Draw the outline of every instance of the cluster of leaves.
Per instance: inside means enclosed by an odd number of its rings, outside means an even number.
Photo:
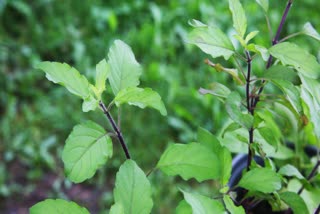
[[[97,64],[96,69],[96,77],[95,85],[90,84],[86,77],[82,75],[74,68],[65,63],[51,62],[43,62],[38,64],[37,68],[43,70],[46,74],[47,79],[55,83],[63,85],[69,92],[83,99],[82,111],[85,112],[96,110],[99,105],[108,118],[115,131],[114,135],[118,135],[118,139],[122,143],[123,138],[109,112],[114,104],[119,107],[125,103],[143,108],[148,107],[156,109],[163,115],[167,114],[166,109],[158,93],[149,88],[139,88],[139,78],[141,74],[141,68],[129,46],[120,40],[116,40],[110,48],[108,56],[108,62],[104,59]],[[64,163],[66,175],[72,182],[79,183],[92,177],[101,166],[105,165],[107,161],[113,154],[113,149],[111,137],[112,133],[106,132],[104,128],[92,121],[87,121],[75,126],[67,139],[62,155],[62,159]],[[149,213],[152,207],[151,192],[151,186],[143,171],[131,160],[127,160],[120,168],[116,180],[116,187],[114,191],[115,204],[111,209],[110,213]],[[58,200],[47,200],[36,205],[30,209],[30,213],[41,213],[50,210],[54,213],[60,210],[71,213],[87,213],[87,210],[78,206],[72,202],[67,202],[60,199]],[[106,89],[106,80],[108,80],[115,96],[106,109],[104,104],[101,99],[102,94]],[[130,155],[126,157],[130,159]]]
[[[291,119],[299,134],[304,132],[319,141],[318,109],[320,105],[316,88],[319,88],[319,74],[320,66],[314,57],[293,43],[278,41],[283,24],[292,2],[288,1],[287,7],[271,48],[267,48],[250,42],[259,32],[253,31],[247,34],[247,19],[243,8],[238,0],[229,0],[229,5],[232,15],[236,38],[245,54],[243,55],[236,49],[227,35],[217,27],[205,24],[197,20],[193,20],[189,23],[195,28],[189,35],[189,42],[196,45],[204,52],[214,58],[222,56],[226,60],[233,59],[237,68],[227,68],[207,60],[207,64],[213,67],[219,72],[225,72],[233,77],[234,81],[245,88],[245,94],[243,99],[240,93],[220,83],[215,83],[211,89],[200,89],[201,94],[210,94],[219,98],[224,104],[231,121],[222,131],[221,135],[216,137],[204,128],[198,128],[197,142],[170,145],[162,155],[156,167],[169,176],[179,176],[185,180],[193,178],[200,182],[207,180],[216,180],[220,185],[221,200],[180,189],[184,197],[177,207],[176,213],[245,213],[249,208],[245,206],[237,206],[228,185],[232,169],[232,158],[231,154],[240,142],[248,144],[248,167],[237,185],[247,190],[246,195],[256,199],[268,201],[274,210],[284,210],[287,206],[295,212],[306,213],[317,208],[318,197],[307,195],[300,196],[304,186],[309,186],[308,192],[315,193],[316,189],[311,187],[310,180],[314,174],[306,178],[292,165],[286,165],[277,170],[273,158],[288,159],[293,155],[283,146],[285,138],[277,123],[277,115],[281,113],[284,119]],[[147,106],[159,110],[161,114],[166,115],[166,110],[159,95],[150,89],[137,88],[141,71],[130,48],[117,39],[108,54],[109,61],[102,60],[96,67],[96,85],[92,84],[76,70],[65,64],[46,62],[41,63],[38,67],[44,71],[49,80],[63,85],[72,93],[83,99],[83,112],[95,110],[99,105],[107,116],[121,143],[122,137],[108,112],[114,103],[119,107],[123,102],[143,108]],[[100,166],[104,164],[112,155],[112,143],[108,134],[96,123],[90,121],[76,126],[67,139],[62,158],[64,162],[68,179],[77,183],[92,177]],[[151,186],[145,174],[129,156],[126,147],[122,144],[128,160],[121,166],[116,177],[116,186],[114,190],[114,203],[109,213],[150,213],[153,206],[151,195]],[[31,213],[40,213],[49,208],[54,210],[63,209],[70,212],[89,213],[86,209],[80,207],[71,202],[50,199],[31,207]],[[115,97],[106,109],[100,97],[106,87],[104,82],[108,79]],[[251,66],[253,59],[251,52],[267,63],[265,72],[254,74]],[[280,89],[281,94],[272,93],[273,104],[268,104],[268,96],[264,97],[262,91],[270,84]],[[320,41],[320,36],[311,25],[307,22],[304,33]],[[257,154],[263,158],[265,167],[258,166],[252,159]],[[266,14],[268,10],[268,1],[257,1]],[[290,184],[298,181],[300,191],[296,191]],[[239,60],[244,60],[247,70],[246,74]],[[230,143],[230,138],[235,139],[234,143]],[[272,58],[278,59],[272,64]],[[247,132],[249,137],[243,136]],[[244,105],[242,99],[247,101]],[[317,162],[315,169],[319,166]]]
[[[174,132],[170,134],[179,135],[180,142],[186,142],[193,138],[192,128],[196,124],[203,124],[210,129],[220,127],[223,116],[220,112],[225,105],[233,121],[224,128],[217,138],[219,144],[214,140],[215,144],[208,146],[216,149],[223,148],[225,156],[221,157],[215,152],[205,152],[206,156],[216,160],[225,157],[228,164],[229,152],[247,152],[247,133],[246,129],[252,125],[252,121],[256,125],[254,150],[262,156],[286,159],[294,157],[294,153],[283,146],[284,137],[295,140],[296,146],[300,148],[306,142],[317,143],[317,127],[313,124],[318,122],[317,117],[317,91],[318,83],[309,72],[304,72],[307,67],[299,68],[301,64],[306,65],[300,55],[288,61],[292,54],[283,53],[283,48],[290,48],[295,52],[303,50],[289,43],[282,47],[278,45],[268,50],[258,45],[253,46],[250,40],[254,36],[254,41],[263,44],[263,31],[256,36],[256,32],[249,33],[246,37],[239,36],[247,31],[241,27],[246,20],[244,15],[239,15],[239,23],[235,24],[235,29],[240,32],[237,38],[242,47],[259,54],[266,60],[270,53],[280,60],[283,65],[275,65],[269,68],[267,73],[261,68],[253,70],[256,77],[271,83],[267,85],[265,90],[271,93],[279,92],[273,85],[283,91],[278,100],[270,108],[275,109],[270,112],[261,110],[256,111],[253,120],[250,114],[243,114],[242,101],[242,91],[238,93],[230,92],[235,88],[228,85],[225,79],[230,80],[220,72],[212,73],[205,76],[191,70],[195,63],[199,63],[199,58],[193,54],[189,57],[183,54],[184,51],[190,53],[190,49],[186,49],[181,45],[177,45],[177,38],[185,39],[187,32],[183,25],[174,21],[175,16],[184,21],[187,17],[200,17],[205,20],[212,16],[212,11],[223,28],[222,32],[229,32],[230,27],[226,26],[228,18],[223,13],[224,3],[217,2],[213,8],[210,1],[201,1],[202,3],[193,3],[185,7],[191,14],[177,10],[184,1],[171,3],[168,7],[162,4],[144,3],[140,1],[133,3],[118,3],[119,1],[108,1],[116,8],[111,10],[105,7],[99,7],[90,1],[85,1],[80,5],[71,1],[56,7],[49,1],[38,1],[29,5],[22,1],[2,1],[11,6],[11,10],[17,10],[19,15],[26,17],[21,23],[13,25],[12,34],[19,38],[20,41],[27,43],[19,46],[11,41],[9,48],[17,49],[23,55],[6,54],[17,58],[7,60],[5,54],[0,56],[2,61],[9,61],[9,66],[2,70],[6,71],[17,66],[21,66],[13,77],[5,82],[5,78],[0,79],[4,81],[2,85],[8,85],[11,94],[17,94],[19,101],[14,97],[9,97],[4,103],[8,102],[8,119],[1,122],[1,126],[7,137],[5,142],[11,142],[14,130],[21,130],[21,134],[14,138],[6,155],[7,160],[12,160],[12,157],[22,150],[24,160],[29,161],[37,155],[36,162],[43,158],[49,166],[54,167],[55,163],[48,151],[57,141],[54,134],[45,139],[40,146],[29,146],[35,143],[23,144],[26,139],[41,141],[43,133],[36,130],[38,125],[51,129],[69,130],[69,126],[75,121],[79,120],[79,114],[73,109],[79,104],[68,97],[59,89],[47,94],[34,95],[32,88],[40,78],[39,73],[24,72],[26,59],[30,60],[30,64],[37,62],[39,58],[61,60],[74,63],[85,72],[90,79],[91,75],[90,63],[103,54],[102,41],[96,38],[107,38],[109,42],[110,36],[102,32],[126,32],[126,41],[138,46],[133,48],[137,51],[138,58],[144,61],[149,72],[144,75],[144,81],[152,83],[153,87],[157,88],[165,95],[172,113],[168,120],[172,130],[178,129],[179,133]],[[169,147],[165,154],[173,158],[173,162],[163,156],[157,166],[166,173],[170,175],[180,175],[183,179],[195,178],[199,181],[211,179],[220,180],[222,186],[226,184],[231,166],[217,166],[206,163],[200,157],[196,156],[204,167],[215,168],[226,172],[220,176],[215,169],[207,175],[203,172],[203,168],[188,162],[184,165],[191,166],[191,172],[188,167],[183,172],[175,167],[179,161],[178,157],[189,157],[195,155],[189,151],[201,152],[206,144],[200,134],[198,134],[198,142],[185,145],[173,145]],[[99,95],[101,97],[103,81],[93,85],[81,77],[78,82],[88,84],[88,89],[72,91],[84,100],[83,110],[88,111],[96,108],[99,104]],[[238,69],[230,68],[232,63],[224,62],[226,67],[217,64],[216,70],[229,75],[240,85],[245,83],[245,79],[241,72],[240,65]],[[148,91],[148,89],[135,88],[129,91],[123,90],[123,97],[116,93],[112,104],[120,105],[132,99],[130,103],[141,106],[146,105],[137,102],[127,91],[136,95],[143,91]],[[294,173],[295,169],[290,166],[279,171],[279,174],[296,178],[299,181],[291,181],[287,186],[292,191],[297,192],[300,184],[307,180],[300,174]],[[194,208],[196,202],[211,203],[201,196],[182,190],[185,200],[179,208],[190,210],[190,206]],[[202,94],[213,94],[223,102],[213,105],[216,101],[209,96],[200,99],[195,92],[197,83],[209,78],[218,82],[212,84],[209,89],[200,89]],[[232,57],[239,54],[237,45],[231,43],[226,35],[221,33],[222,44],[226,44],[227,50],[224,56]],[[76,126],[73,132],[85,130],[87,131],[98,130],[95,134],[104,132],[102,126],[89,122]],[[88,15],[90,21],[84,31],[77,30],[77,17],[82,17],[83,14]],[[139,14],[149,14],[139,12],[140,10],[149,11],[152,17],[140,17],[138,24],[133,24],[130,13]],[[300,34],[308,34],[317,39],[318,35],[310,24],[306,24]],[[267,1],[258,1],[262,6],[265,12],[270,12],[269,20],[274,21],[279,19],[276,14],[269,11]],[[314,199],[306,201],[317,201],[315,189],[308,189],[308,193],[304,192],[301,196]],[[206,34],[204,29],[209,27],[202,23],[193,20],[192,24],[199,30]],[[63,103],[67,98],[69,102],[67,106],[62,106],[60,111],[51,106],[55,103]],[[128,27],[143,25],[143,36],[136,29],[132,30],[127,33]],[[146,123],[138,115],[134,114],[136,127]],[[223,202],[230,212],[232,202],[227,194]],[[35,106],[28,106],[29,99],[35,96],[39,98]],[[101,69],[100,76],[108,75],[103,68],[107,62],[99,63]],[[23,35],[17,35],[22,25],[29,25],[28,30],[23,31]],[[252,183],[242,181],[241,185],[249,190]],[[2,19],[3,23],[14,23],[7,20],[11,17],[4,15]],[[266,99],[261,99],[259,103],[261,107],[266,104],[270,105]],[[109,159],[112,154],[111,147],[103,158]],[[20,114],[19,118],[26,118],[25,120],[13,123],[15,117]],[[54,122],[49,124],[41,122],[50,114],[49,120]],[[56,64],[66,70],[73,70],[68,65]],[[172,87],[161,87],[159,79],[163,79],[166,86],[170,85]],[[193,31],[188,38],[191,43],[196,35]],[[230,10],[239,11],[236,1]],[[44,112],[42,117],[38,116],[34,120],[32,115],[40,115],[34,112]],[[304,13],[300,11],[291,15],[309,14],[311,9]],[[70,115],[71,119],[63,123],[64,115]],[[118,199],[114,210],[122,209]],[[281,193],[281,200],[289,204],[290,199],[286,199]],[[46,11],[45,13],[31,12],[39,8]],[[314,62],[314,58],[307,54],[306,60]],[[104,135],[101,140],[110,141],[109,135]],[[307,42],[303,48],[315,48]],[[70,16],[56,16],[56,11]],[[199,116],[199,108],[190,108],[190,106],[200,106],[202,110]],[[249,23],[260,19],[251,17],[248,21]],[[222,211],[221,201],[215,208]],[[286,121],[278,128],[279,119]],[[92,177],[92,168],[91,172],[81,177]],[[94,39],[89,39],[83,42],[83,35]],[[209,55],[218,56],[217,52],[211,51]],[[42,15],[41,19],[35,14],[51,14],[48,16]],[[36,20],[48,20],[43,25]],[[15,106],[23,104],[21,109],[15,110]],[[298,75],[292,70],[293,66],[299,71]],[[307,117],[311,122],[306,126],[301,126],[307,122]],[[269,191],[263,188],[256,190],[260,192]],[[65,23],[69,20],[74,20],[66,27]],[[288,31],[296,27],[292,23]],[[266,162],[272,163],[271,159],[265,158]],[[214,28],[213,32],[219,33],[219,29]],[[293,85],[288,83],[288,79],[293,80]],[[177,11],[171,14],[166,11],[171,10]],[[10,130],[11,124],[15,124],[15,128]],[[3,8],[3,3],[0,3],[0,12]],[[210,122],[212,117],[215,121],[214,125]],[[155,135],[149,128],[149,135]],[[252,8],[252,3],[248,3],[248,8]],[[249,15],[264,14],[254,12]],[[311,78],[311,80],[306,78],[302,80],[300,76]],[[176,154],[186,149],[186,153]],[[158,121],[155,126],[160,130]],[[154,44],[154,48],[150,48],[150,44]],[[147,57],[142,55],[148,51]],[[111,92],[115,91],[111,84]],[[9,96],[1,96],[2,100]],[[316,25],[318,20],[311,22]],[[17,93],[16,88],[22,88]],[[33,38],[36,42],[28,41]],[[311,4],[311,0],[304,3]],[[185,86],[182,91],[180,85]],[[254,59],[259,62],[258,56]],[[46,102],[49,97],[52,101]],[[175,135],[169,138],[176,139]],[[133,8],[131,13],[128,8]],[[199,7],[201,12],[196,12]],[[289,65],[289,67],[282,66],[285,64]],[[304,81],[301,86],[299,81]],[[191,99],[187,94],[192,94]],[[32,122],[36,125],[29,126]],[[160,70],[160,76],[156,71]],[[204,76],[203,80],[198,76]],[[300,96],[304,97],[301,102]],[[85,8],[90,9],[89,13]],[[175,48],[180,49],[179,53]],[[297,198],[295,195],[290,198]],[[122,19],[127,20],[122,23]],[[9,85],[11,79],[13,83]],[[158,111],[162,107],[158,106]],[[24,131],[26,127],[31,127]],[[6,173],[1,173],[4,177]],[[191,66],[185,61],[190,62]],[[5,171],[4,167],[0,170]],[[73,174],[70,170],[69,175]],[[3,26],[8,28],[7,24]],[[174,72],[178,70],[182,72]]]

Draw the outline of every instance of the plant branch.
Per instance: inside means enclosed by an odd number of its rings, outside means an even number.
[[[293,2],[293,0],[288,0],[286,7],[283,14],[279,25],[275,36],[272,41],[272,46],[276,45],[279,41],[280,35],[283,29],[284,24],[286,20],[288,14]],[[254,109],[259,101],[259,96],[252,100],[252,108]],[[268,59],[268,61],[266,67],[268,69],[271,67],[273,58],[271,54]],[[265,87],[261,87],[258,93],[258,95],[261,94],[264,88]],[[264,84],[264,81],[263,82]]]
[[[320,160],[318,160],[316,164],[313,168],[309,175],[308,174],[307,180],[309,181],[315,176],[319,166],[320,166]],[[304,188],[304,186],[303,186],[299,189],[298,194],[300,195],[302,192]]]
[[[251,65],[252,59],[250,55],[249,51],[246,51],[247,66],[246,86],[246,96],[247,108],[248,112],[252,115],[254,114],[254,111],[252,107],[251,98],[250,90],[251,74]],[[253,158],[253,154],[251,149],[251,145],[253,142],[253,137],[254,131],[252,126],[249,130],[249,137],[248,152],[247,167],[247,171],[249,171],[251,163]]]
[[[116,133],[118,139],[126,156],[127,159],[131,159],[128,148],[125,142],[121,132],[115,122],[110,113],[102,101],[99,101],[99,105],[101,108],[103,112],[107,117],[107,118],[112,126],[113,129]]]

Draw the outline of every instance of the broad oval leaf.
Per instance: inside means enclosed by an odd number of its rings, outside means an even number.
[[[127,160],[120,168],[116,176],[116,181],[115,185],[114,194],[115,204],[119,203],[122,204],[124,210],[124,214],[149,214],[153,206],[153,202],[151,196],[151,186],[149,181],[144,173],[137,165],[133,160]]]
[[[102,92],[105,90],[106,86],[106,81],[110,73],[110,68],[108,64],[105,59],[102,59],[96,66],[96,75],[95,82],[96,82],[95,86],[97,90],[98,96],[100,98]]]
[[[228,211],[232,214],[245,214],[244,208],[241,206],[236,206],[233,201],[230,197],[229,195],[225,195],[223,198],[223,200]]]
[[[123,205],[121,203],[117,203],[113,205],[112,206],[110,209],[109,214],[125,214],[124,211]]]
[[[229,39],[219,28],[211,26],[205,27],[201,26],[203,27],[198,27],[189,33],[188,38],[188,42],[197,46],[204,52],[210,55],[214,58],[222,56],[227,60],[234,54],[234,48],[230,40]]]
[[[285,80],[291,82],[293,82],[298,76],[296,72],[293,69],[286,66],[280,65],[275,65],[271,67],[266,71],[261,73],[262,74],[258,77],[261,78],[269,80]]]
[[[156,92],[149,88],[148,88],[129,87],[131,88],[126,88],[120,91],[116,96],[114,100],[117,106],[119,106],[124,103],[128,103],[130,105],[134,105],[140,107],[140,108],[151,107],[158,110],[163,116],[167,115],[167,112],[163,102],[162,101],[160,95]]]
[[[226,213],[224,208],[222,204],[218,201],[205,196],[193,193],[189,193],[181,190],[182,194],[183,193],[185,201],[191,206],[193,214],[207,214],[211,213],[218,214],[224,214]]]
[[[245,34],[247,27],[247,21],[245,13],[243,8],[239,0],[229,0],[229,6],[231,13],[232,11],[233,25],[234,27],[240,37],[243,38]]]
[[[64,86],[72,93],[84,99],[88,97],[89,95],[89,83],[87,79],[82,75],[74,68],[65,63],[51,62],[46,61],[39,63],[35,68],[40,69],[46,73],[46,78],[51,81],[55,83],[60,84]]]
[[[63,200],[61,199],[47,199],[43,201],[38,203],[30,208],[30,214],[44,214],[42,213],[51,214],[58,214],[56,213],[63,214],[68,214],[72,213],[83,214],[89,214],[88,210],[85,208],[81,207],[77,204],[75,202]]]
[[[136,60],[134,54],[131,49],[127,44],[120,40],[115,40],[109,51],[108,56],[109,60],[108,61],[110,68],[109,80],[113,93],[116,95],[123,89],[130,87],[134,87],[139,85],[139,78],[142,72],[140,64]]]
[[[231,175],[232,165],[232,157],[230,152],[225,147],[221,146],[221,145],[218,139],[211,133],[209,131],[199,127],[198,130],[197,136],[198,142],[202,145],[206,146],[211,151],[218,157],[220,168],[219,178],[222,185],[223,186],[227,184]]]
[[[241,103],[241,99],[240,95],[236,92],[231,92],[227,98],[226,103],[226,108],[227,112],[232,120],[246,128],[249,129],[253,126],[253,117],[252,115],[243,113],[240,109]]]
[[[191,178],[195,178],[199,182],[210,179],[215,179],[219,177],[220,167],[221,167],[218,159],[216,155],[206,147],[198,143],[191,143],[187,144],[174,144],[170,145],[162,155],[157,165],[157,169],[158,168],[169,176],[180,175],[185,181]]]
[[[302,33],[303,33],[311,37],[312,37],[317,40],[320,41],[320,36],[319,34],[311,24],[312,23],[308,22],[303,26],[303,30]]]
[[[248,190],[255,191],[259,191],[265,193],[271,193],[280,189],[281,187],[281,176],[272,170],[267,168],[255,168],[245,173],[241,179],[238,185]]]
[[[292,209],[293,213],[306,214],[310,213],[309,212],[307,206],[305,202],[297,193],[293,192],[283,192],[279,194],[281,199],[282,200]]]
[[[73,130],[66,140],[66,144],[64,147],[62,155],[62,159],[64,163],[67,176],[72,182],[78,183],[90,178],[95,174],[96,170],[106,163],[108,159],[112,156],[112,141],[106,132],[103,127],[91,121],[86,122],[75,126]]]
[[[319,64],[314,56],[310,54],[306,51],[295,44],[287,42],[283,42],[271,47],[269,50],[270,54],[281,61],[284,65],[290,65],[294,67],[297,71],[303,75],[311,78],[316,79],[320,77],[320,64]]]

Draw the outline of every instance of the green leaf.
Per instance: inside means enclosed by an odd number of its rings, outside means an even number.
[[[211,198],[197,194],[193,193],[189,193],[181,190],[187,203],[192,207],[192,213],[195,214],[207,214],[211,213],[218,214],[225,214],[225,210],[223,206],[219,201],[211,199]]]
[[[220,167],[221,167],[217,157],[213,152],[209,150],[204,146],[198,143],[190,143],[188,144],[174,144],[170,145],[162,155],[157,165],[157,169],[158,168],[169,176],[173,176],[177,175],[181,176],[185,181],[191,178],[195,178],[197,181],[201,182],[205,180],[219,178]]]
[[[293,176],[301,180],[305,179],[301,173],[299,172],[297,168],[292,165],[288,164],[284,165],[286,166],[282,166],[278,172],[280,174],[286,176],[291,176],[289,177]]]
[[[195,19],[192,19],[188,21],[188,24],[193,27],[206,27],[209,26],[205,24],[200,21]]]
[[[218,83],[211,83],[210,86],[209,90],[207,89],[200,88],[199,91],[199,93],[204,94],[202,95],[210,94],[219,98],[221,98],[226,99],[229,94],[231,93],[230,89],[222,84]]]
[[[229,195],[225,195],[223,198],[223,200],[228,211],[232,214],[245,214],[244,208],[241,206],[236,206],[233,201],[230,197]]]
[[[106,86],[106,81],[110,73],[110,68],[108,64],[105,59],[102,59],[96,66],[96,77],[95,82],[96,82],[95,86],[97,90],[97,92],[99,99],[103,91],[105,90]]]
[[[115,204],[119,203],[122,204],[125,214],[131,214],[135,213],[144,214],[149,214],[153,206],[153,202],[151,196],[151,186],[149,181],[144,173],[137,165],[133,160],[126,160],[126,162],[120,167],[119,171],[116,176],[116,181],[115,185],[114,194]]]
[[[129,87],[131,88],[126,88],[120,91],[116,96],[114,100],[117,106],[119,106],[124,103],[128,103],[130,105],[134,105],[140,107],[140,108],[151,107],[155,109],[159,110],[160,113],[165,116],[167,113],[166,109],[161,99],[160,95],[156,92],[149,88],[145,88]]]
[[[181,202],[180,200],[178,207],[176,209],[175,213],[178,214],[192,214],[192,209],[190,205],[184,200],[182,200]]]
[[[290,68],[286,66],[278,65],[274,65],[264,72],[262,74],[259,78],[263,78],[269,80],[285,80],[291,82],[295,80],[298,77],[296,73]]]
[[[222,138],[224,138],[224,135],[228,132],[232,132],[240,128],[242,128],[240,127],[242,126],[237,123],[233,122],[231,123],[224,128],[221,134]]]
[[[75,126],[66,141],[66,145],[64,147],[62,155],[62,159],[64,163],[66,173],[69,179],[74,182],[79,183],[91,177],[95,174],[96,170],[106,163],[108,159],[112,156],[112,141],[106,132],[103,127],[91,121],[86,122]]]
[[[263,126],[265,127],[259,127],[258,130],[260,134],[266,141],[268,143],[276,148],[278,148],[278,146],[280,143],[280,141],[279,136],[277,136],[273,133],[271,128],[267,127]]]
[[[198,27],[194,29],[189,33],[188,38],[188,42],[197,46],[204,52],[210,55],[214,58],[222,56],[227,60],[234,54],[234,48],[230,40],[229,39],[219,28],[211,26],[205,27],[201,26],[203,27]]]
[[[239,36],[243,38],[246,31],[247,25],[247,21],[244,10],[239,0],[229,0],[229,6],[231,13],[232,11],[233,25]]]
[[[271,193],[280,189],[281,187],[281,178],[277,173],[270,169],[266,168],[255,168],[245,173],[241,179],[238,185],[248,190],[255,191],[259,191],[265,193]]]
[[[319,101],[320,93],[319,89],[320,87],[320,82],[317,80],[305,77],[305,76],[300,75],[300,78],[303,84],[302,83],[301,90],[301,97],[308,109],[310,116],[308,119],[312,122],[313,126],[314,132],[318,139],[320,139],[320,131],[319,133],[320,127],[320,110],[319,112],[320,106],[320,99]]]
[[[282,200],[292,209],[293,213],[305,214],[309,214],[307,206],[303,199],[297,193],[293,192],[283,192],[279,194],[281,199]]]
[[[84,99],[88,97],[89,95],[89,83],[87,79],[82,75],[74,68],[65,63],[51,62],[45,61],[47,62],[42,62],[37,65],[35,68],[40,69],[46,73],[46,78],[51,81],[55,83],[60,84],[66,87],[71,93],[83,98]]]
[[[85,99],[84,100],[82,106],[82,111],[84,112],[88,112],[94,110],[98,107],[99,103],[99,102],[91,93],[90,96]]]
[[[51,214],[58,214],[56,213],[63,214],[68,214],[72,213],[83,214],[89,214],[89,211],[85,208],[81,207],[77,204],[74,202],[64,200],[60,199],[47,199],[43,201],[38,203],[30,208],[30,214],[44,214],[42,213]]]
[[[256,1],[263,9],[266,14],[268,12],[269,4],[269,0],[256,0]]]
[[[241,99],[240,95],[236,92],[231,92],[227,98],[226,103],[226,108],[228,115],[229,113],[230,118],[239,124],[248,129],[249,129],[252,127],[253,123],[253,116],[249,114],[245,114],[241,112],[240,108],[241,104]]]
[[[311,37],[312,37],[317,40],[320,41],[320,36],[319,34],[314,28],[311,24],[312,23],[308,22],[303,26],[303,30],[302,33],[303,33]]]
[[[256,49],[256,50],[261,56],[263,60],[267,62],[269,58],[270,55],[268,49],[262,46],[258,45],[254,45],[254,49]]]
[[[259,32],[260,31],[254,31],[250,32],[246,37],[245,40],[245,44],[249,44],[247,43],[256,36]]]
[[[294,67],[298,72],[305,76],[315,79],[319,78],[320,74],[320,64],[319,64],[314,56],[310,54],[306,51],[295,44],[287,42],[283,42],[271,47],[269,50],[270,54],[281,61],[284,65],[290,65]]]
[[[108,78],[113,92],[116,95],[123,89],[130,87],[134,87],[139,85],[139,78],[142,72],[139,64],[136,60],[134,54],[129,46],[125,43],[120,40],[115,40],[109,51],[108,56],[108,63],[110,67],[110,73]]]
[[[117,203],[113,205],[112,204],[111,210],[110,208],[109,214],[125,214],[123,206],[121,203]]]
[[[221,145],[217,138],[208,131],[200,127],[198,129],[198,133],[197,137],[199,143],[205,146],[217,156],[220,164],[220,170],[219,175],[220,181],[222,185],[223,186],[227,184],[231,175],[232,165],[232,158],[231,154],[227,149],[222,146]]]
[[[300,114],[302,113],[302,107],[300,99],[300,93],[299,91],[291,82],[283,80],[272,80],[273,83],[279,88],[283,91],[286,98],[290,103],[297,113]]]

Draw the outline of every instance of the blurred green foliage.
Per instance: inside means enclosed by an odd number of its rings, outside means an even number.
[[[1,0],[0,6],[0,196],[8,197],[18,191],[19,183],[11,182],[14,177],[10,170],[11,163],[18,162],[27,168],[26,183],[43,177],[48,170],[59,171],[62,180],[61,152],[64,141],[74,125],[86,119],[93,119],[106,127],[107,122],[100,112],[83,114],[81,110],[81,100],[74,97],[61,87],[56,86],[45,80],[43,73],[35,70],[34,65],[43,60],[66,62],[72,65],[87,76],[92,78],[94,74],[94,65],[104,58],[112,40],[121,39],[131,46],[138,60],[143,65],[142,87],[151,87],[163,97],[169,116],[165,118],[153,110],[142,110],[132,107],[124,107],[121,112],[121,128],[134,158],[145,171],[152,170],[168,142],[179,142],[183,143],[193,141],[198,126],[202,126],[216,134],[223,125],[227,117],[223,105],[217,100],[209,96],[201,96],[197,90],[201,87],[208,87],[213,82],[231,82],[232,78],[207,67],[203,62],[206,56],[187,44],[186,36],[190,28],[187,22],[193,18],[209,23],[215,24],[229,34],[233,31],[227,1],[187,0],[122,1],[84,0],[80,2],[73,0]],[[295,1],[282,34],[287,35],[300,30],[305,22],[310,21],[319,32],[320,24],[319,5],[316,0]],[[162,213],[171,212],[176,203],[170,199],[177,195],[177,189],[173,187],[171,178],[164,178],[158,171],[151,175],[151,182],[161,183],[158,189],[154,190],[156,205],[154,209]],[[247,14],[249,31],[260,30],[259,35],[255,38],[256,42],[269,46],[270,37],[263,13],[255,1],[243,0],[243,4]],[[113,176],[124,157],[117,143],[114,156],[107,169],[102,169],[94,182],[101,186],[105,185],[105,180]],[[271,1],[269,16],[273,33],[278,24],[286,1]],[[319,56],[319,43],[302,37],[295,41],[313,54]],[[108,191],[102,199],[101,208],[107,208],[111,203]],[[111,89],[103,98],[110,102]],[[220,62],[226,67],[230,66],[221,58]]]

